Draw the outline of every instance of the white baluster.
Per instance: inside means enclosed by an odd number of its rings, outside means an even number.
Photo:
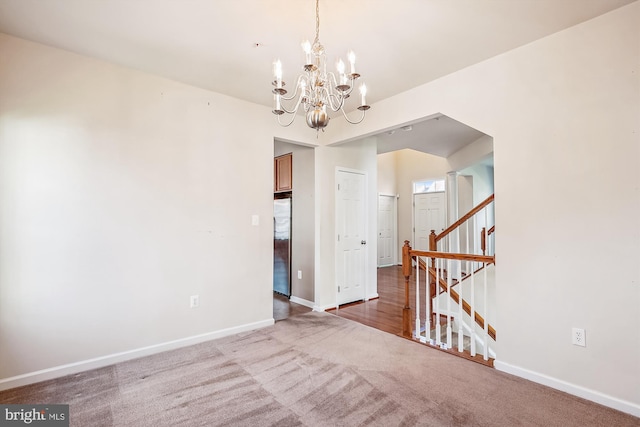
[[[463,352],[464,346],[463,319],[463,298],[464,294],[463,291],[463,287],[462,274],[460,275],[459,298],[459,316],[458,341],[458,351]],[[466,253],[472,253],[472,250],[470,248],[470,239],[469,226],[471,219],[470,219],[465,222],[466,238]],[[465,268],[467,275],[474,272],[469,268],[472,264],[467,260],[465,263]]]
[[[484,352],[483,359],[488,360],[489,337],[488,332],[488,317],[487,313],[488,309],[487,292],[488,285],[487,280],[487,275],[488,265],[485,263],[483,263],[483,267],[484,285],[483,290],[484,308]],[[487,223],[487,208],[484,209],[485,215],[485,241],[486,243]]]
[[[479,241],[478,243],[476,234],[477,226],[477,214],[472,217],[473,222],[472,241],[473,248],[473,252],[472,253],[476,254],[480,254],[481,252],[479,245]],[[476,263],[474,260],[471,264],[472,267],[470,273],[471,275],[477,269],[476,267]]]
[[[458,351],[462,353],[464,349],[464,345],[463,322],[463,294],[462,261],[458,259],[459,266],[459,270],[458,284],[459,288],[458,290],[459,294],[458,309]]]
[[[465,253],[473,253],[469,245],[469,224],[471,220],[470,218],[469,220],[465,221],[465,227],[466,241],[465,246],[466,248]]]
[[[447,323],[446,332],[447,336],[446,341],[446,348],[451,350],[452,346],[452,342],[451,311],[451,297],[452,279],[453,271],[452,266],[452,260],[448,259],[447,262]]]
[[[430,265],[426,264],[427,273],[425,279],[425,299],[424,297],[425,303],[425,339],[423,342],[429,341],[430,337],[431,328],[430,315],[431,317],[430,308],[430,303],[431,299],[430,292],[430,287],[429,285],[430,281],[429,266]],[[424,260],[428,263],[429,259]]]
[[[475,312],[475,303],[474,305],[475,297],[475,269],[472,269],[471,274],[471,280],[470,287],[471,285],[470,294],[470,298],[469,305],[470,303],[471,323],[471,332],[470,343],[471,347],[470,350],[471,356],[476,356],[476,335]],[[476,264],[474,261],[472,264],[474,268]]]
[[[420,306],[419,289],[420,285],[419,281],[420,271],[420,258],[418,255],[416,258],[416,285],[415,289],[416,297],[416,310],[415,327],[414,338],[419,338],[421,333],[420,330]]]
[[[436,258],[437,271],[436,284],[435,307],[436,320],[435,335],[435,344],[439,346],[441,345],[441,341],[440,336],[441,336],[440,313],[440,297],[439,299],[440,291],[440,280],[443,260]]]

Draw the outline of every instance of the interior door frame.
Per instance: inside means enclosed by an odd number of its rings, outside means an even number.
[[[380,197],[389,197],[393,199],[392,208],[392,213],[393,217],[392,221],[393,225],[392,232],[393,233],[392,238],[393,245],[392,246],[392,265],[398,265],[398,206],[398,200],[399,196],[397,194],[393,195],[389,194],[379,193],[378,196],[378,214],[379,216]],[[376,231],[379,232],[379,230]]]
[[[339,252],[339,242],[337,237],[339,233],[338,225],[339,207],[340,200],[338,187],[339,183],[338,177],[341,172],[358,174],[363,176],[363,203],[364,207],[362,215],[363,227],[365,236],[367,235],[368,227],[368,215],[366,215],[368,203],[368,175],[366,171],[344,167],[336,166],[334,177],[335,181],[334,190],[334,240],[334,278],[335,300],[335,308],[339,309],[339,295],[337,283],[339,282],[338,260]],[[363,300],[367,302],[369,298],[368,261],[368,248],[365,244],[363,259],[363,289],[364,291]]]

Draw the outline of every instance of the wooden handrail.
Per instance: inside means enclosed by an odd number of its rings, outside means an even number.
[[[472,254],[452,253],[440,252],[428,251],[410,250],[410,256],[448,259],[457,260],[480,262],[487,263],[495,263],[495,256],[480,255]],[[409,241],[405,241],[406,244]]]
[[[483,329],[485,320],[478,312],[474,311],[474,316],[472,316],[471,311],[471,307],[466,300],[462,299],[462,303],[464,311],[469,315],[473,317],[475,322]],[[487,328],[489,336],[495,341],[496,339],[496,330],[489,324]],[[455,302],[459,304],[460,300],[460,296],[455,290],[451,289],[450,292],[451,297]],[[448,285],[446,281],[440,278],[440,287],[446,293],[448,289]],[[433,268],[429,268],[429,274],[435,278],[436,274]]]
[[[485,207],[489,204],[494,200],[494,194],[493,194],[472,209],[466,214],[451,225],[435,237],[436,242],[447,236],[450,233]]]

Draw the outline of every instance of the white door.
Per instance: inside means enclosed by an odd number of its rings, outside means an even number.
[[[445,192],[420,193],[414,195],[414,245],[413,249],[427,251],[429,250],[429,237],[431,230],[435,230],[436,235],[445,229],[446,217],[445,205],[446,201]]]
[[[395,196],[390,196],[380,195],[378,201],[378,240],[377,249],[378,253],[377,266],[379,267],[390,266],[394,264],[395,230]]]
[[[365,174],[338,170],[336,176],[337,185],[336,202],[336,228],[337,232],[336,261],[337,303],[342,304],[365,299],[365,269],[366,237],[365,232],[366,228],[365,205]]]

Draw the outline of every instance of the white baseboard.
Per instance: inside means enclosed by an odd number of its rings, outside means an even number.
[[[313,306],[313,311],[319,312],[323,312],[329,309],[336,308],[335,302],[334,304],[330,304],[322,306],[316,305]]]
[[[293,296],[290,297],[290,302],[291,302],[305,306],[309,308],[314,308],[314,302],[309,301],[304,299]]]
[[[317,305],[313,305],[313,311],[321,312],[327,310],[336,308],[336,304],[334,302],[333,304],[329,304],[322,306]],[[367,300],[377,298],[380,296],[376,293],[372,294],[367,297]]]
[[[36,371],[7,378],[0,379],[0,391],[81,372],[93,369],[99,368],[134,359],[216,339],[239,333],[274,325],[274,318],[202,334],[122,352]]]
[[[592,390],[542,374],[495,360],[494,365],[495,369],[562,391],[603,405],[640,418],[640,405],[635,403],[616,398],[597,391]]]

